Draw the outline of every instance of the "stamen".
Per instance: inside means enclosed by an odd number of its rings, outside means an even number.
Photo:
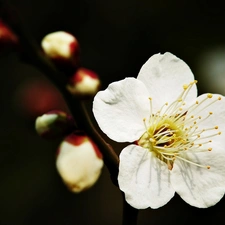
[[[200,165],[202,164],[195,163],[182,157],[178,156],[175,157],[178,158],[193,165],[203,168],[211,169],[210,168],[210,166],[208,165]]]
[[[150,111],[149,119],[144,118],[143,121],[146,131],[136,143],[156,154],[156,157],[166,163],[168,169],[172,170],[174,162],[179,159],[196,166],[209,169],[210,166],[197,163],[183,157],[181,152],[205,152],[212,151],[212,147],[208,146],[214,136],[220,135],[219,126],[207,127],[203,129],[199,129],[201,123],[208,119],[214,113],[211,111],[206,115],[204,111],[204,117],[200,114],[208,107],[215,103],[216,101],[221,100],[221,96],[217,97],[210,93],[200,100],[198,100],[192,105],[187,110],[183,108],[186,105],[185,100],[190,90],[197,81],[193,81],[188,84],[183,85],[183,90],[176,100],[169,104],[167,101],[158,111],[153,113],[153,101],[151,97],[149,97]]]

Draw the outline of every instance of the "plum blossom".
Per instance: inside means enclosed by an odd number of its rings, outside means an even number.
[[[104,133],[115,142],[130,142],[121,152],[118,179],[119,187],[125,194],[126,201],[136,209],[158,208],[168,203],[176,193],[190,205],[201,208],[209,207],[218,203],[225,193],[225,98],[221,95],[208,93],[197,96],[196,81],[192,72],[186,63],[169,52],[162,54],[154,54],[142,67],[137,78],[127,78],[110,84],[107,89],[97,93],[93,103],[93,112],[99,126]]]

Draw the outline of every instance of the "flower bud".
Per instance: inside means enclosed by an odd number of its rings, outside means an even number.
[[[53,139],[59,137],[63,137],[61,136],[66,135],[71,132],[74,128],[74,122],[71,116],[66,114],[65,112],[57,110],[53,110],[49,112],[45,114],[44,114],[36,119],[35,124],[35,128],[37,132],[40,136],[45,138],[48,139]]]
[[[98,75],[94,72],[85,68],[81,68],[77,70],[75,74],[71,77],[67,86],[68,91],[72,94],[76,96],[93,96],[99,91],[100,87],[100,81]]]
[[[59,31],[48,34],[42,40],[41,45],[43,50],[46,55],[56,63],[59,64],[63,65],[64,64],[68,65],[77,66],[78,62],[79,49],[79,45],[77,40],[72,34],[62,31]]]
[[[13,47],[18,44],[18,39],[17,37],[9,27],[1,20],[0,21],[0,50],[1,48],[0,52],[3,49],[8,49],[9,47]]]
[[[64,139],[60,145],[58,152],[56,163],[56,167],[63,181],[70,191],[77,193],[88,189],[94,185],[100,176],[103,165],[102,155],[98,148],[95,144],[89,137],[84,134],[71,134]]]

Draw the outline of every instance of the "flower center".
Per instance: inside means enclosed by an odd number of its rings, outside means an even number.
[[[138,145],[143,147],[154,153],[156,157],[167,164],[169,170],[172,170],[175,159],[178,158],[186,162],[209,169],[210,165],[203,165],[189,160],[185,158],[184,152],[197,152],[210,151],[213,149],[210,145],[212,142],[212,137],[222,134],[218,130],[218,126],[201,129],[199,125],[214,113],[210,111],[206,116],[201,116],[200,113],[204,111],[209,106],[219,100],[221,100],[221,97],[213,98],[213,94],[209,94],[199,102],[197,101],[187,109],[182,109],[185,104],[185,99],[190,89],[197,81],[193,81],[188,85],[183,85],[183,91],[177,100],[176,100],[170,104],[165,103],[158,112],[152,114],[152,98],[149,98],[150,102],[150,116],[148,120],[145,118],[143,119],[146,130],[137,142]],[[193,110],[197,115],[192,114]],[[200,107],[200,111],[196,110]]]

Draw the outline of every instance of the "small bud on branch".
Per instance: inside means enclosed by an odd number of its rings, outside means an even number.
[[[100,80],[97,74],[94,72],[85,68],[79,68],[71,78],[70,77],[69,83],[67,86],[68,91],[73,95],[79,97],[92,97],[99,91],[100,87]]]
[[[35,128],[38,134],[42,137],[48,139],[53,139],[58,137],[62,137],[62,136],[67,134],[73,130],[74,128],[74,123],[73,119],[69,114],[68,116],[65,112],[57,110],[53,110],[39,117],[37,117],[35,124]]]
[[[95,143],[86,135],[82,133],[73,133],[65,138],[60,145],[57,156],[56,165],[58,171],[63,181],[69,189],[71,191],[77,193],[88,189],[94,185],[97,181],[100,175],[103,166],[103,162],[102,155]]]
[[[2,50],[6,50],[10,48],[14,47],[19,43],[18,38],[10,28],[11,27],[7,26],[0,18],[0,53]]]
[[[62,31],[56,31],[58,32],[54,32],[47,35],[42,39],[41,44],[43,50],[47,57],[49,57],[56,65],[61,66],[72,66],[74,67],[78,65],[79,57],[79,45],[77,40],[72,34]]]

